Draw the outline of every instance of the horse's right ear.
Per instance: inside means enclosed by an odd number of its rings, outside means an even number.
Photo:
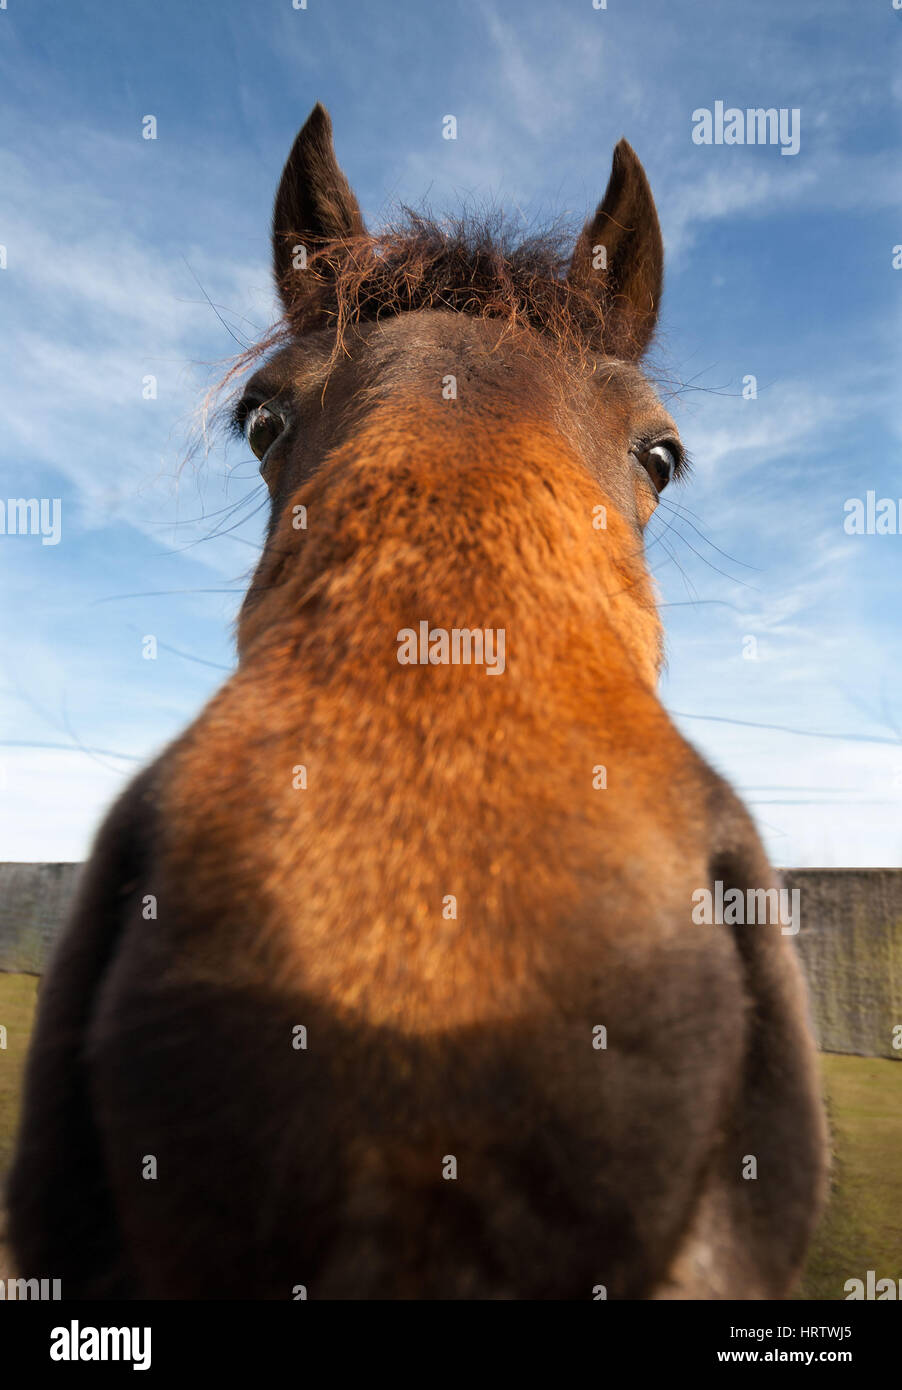
[[[317,103],[297,137],[283,171],[274,206],[272,230],[273,267],[277,286],[284,308],[290,310],[294,297],[293,286],[296,276],[302,274],[307,255],[324,243],[365,234],[365,227],[358,203],[336,159],[333,145],[331,120],[325,108]]]
[[[663,242],[654,200],[643,166],[631,146],[622,139],[615,148],[611,174],[605,195],[577,242],[568,276],[569,282],[587,292],[604,307],[603,348],[609,354],[636,361],[645,351],[656,327],[663,284]]]

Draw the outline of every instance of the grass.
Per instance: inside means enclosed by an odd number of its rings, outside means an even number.
[[[902,1064],[888,1060],[824,1054],[822,1059],[834,1149],[831,1199],[809,1254],[805,1273],[797,1297],[821,1300],[845,1299],[844,1282],[851,1278],[865,1279],[868,1268],[875,1270],[877,1278],[902,1279]]]
[[[822,1064],[834,1146],[832,1196],[812,1247],[797,1298],[816,1300],[843,1300],[847,1278],[865,1278],[869,1268],[880,1278],[902,1279],[902,1065],[894,1061],[824,1054]],[[35,1006],[37,979],[32,976],[0,973],[0,1023],[7,1031],[7,1049],[0,1049],[0,1189],[11,1157],[12,1143],[18,1116],[24,1059]],[[0,1275],[5,1264],[0,1242]]]
[[[11,1160],[13,1138],[18,1119],[24,1064],[34,1013],[38,980],[36,976],[0,973],[0,1026],[6,1029],[6,1049],[0,1048],[0,1185]],[[4,1037],[0,1033],[0,1044]]]
[[[25,1059],[33,1021],[38,981],[37,976],[0,973],[0,1025],[6,1032],[0,1034],[0,1053],[0,1278],[9,1278],[13,1275],[4,1241],[5,1216],[2,1203],[2,1195],[6,1174],[12,1155],[13,1139],[18,1121]]]

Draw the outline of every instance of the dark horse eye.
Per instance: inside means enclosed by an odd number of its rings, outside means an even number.
[[[647,448],[633,451],[635,456],[641,465],[645,468],[658,492],[662,491],[672,479],[677,465],[676,451],[669,445],[662,442]]]
[[[264,406],[256,406],[248,412],[244,425],[244,432],[248,443],[256,457],[261,460],[283,430],[285,425],[284,419],[279,413]]]

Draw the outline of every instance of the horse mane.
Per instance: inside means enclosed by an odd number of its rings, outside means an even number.
[[[314,330],[333,329],[336,335],[336,356],[355,327],[387,317],[423,310],[445,310],[504,322],[505,330],[532,329],[550,350],[582,359],[589,350],[602,351],[604,320],[610,297],[566,280],[575,241],[574,229],[562,221],[523,236],[500,211],[439,219],[405,206],[396,220],[380,232],[318,243],[296,237],[307,253],[306,268],[294,271],[282,300],[291,306],[262,338],[241,353],[207,399],[213,398],[271,352]]]
[[[563,223],[520,237],[501,213],[439,220],[405,207],[399,219],[381,232],[323,244],[311,250],[306,270],[293,273],[286,325],[299,336],[317,327],[335,327],[339,339],[352,327],[388,316],[425,310],[449,310],[481,318],[500,318],[512,328],[530,328],[563,349],[581,352],[587,344],[599,342],[604,322],[603,296],[567,281],[575,237]]]

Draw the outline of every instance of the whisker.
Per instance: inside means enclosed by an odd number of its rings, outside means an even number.
[[[686,522],[699,536],[708,545],[732,563],[760,572],[761,568],[739,560],[723,550],[714,543],[694,524],[681,514],[681,509],[669,499],[661,497],[660,504],[677,513],[680,519]]]
[[[718,567],[694,547],[688,539],[679,532],[673,531],[673,535],[678,535],[681,541],[708,567],[732,582],[755,592],[761,592],[758,587],[729,574]]]
[[[241,596],[245,591],[244,587],[232,589],[228,588],[203,588],[185,587],[187,588],[153,591],[147,591],[113,595],[94,600],[90,606],[97,606],[111,602],[152,597],[192,594],[235,594]]]
[[[187,259],[183,256],[183,261],[196,283],[208,305],[212,308],[218,320],[236,343],[243,350],[247,350],[249,343],[236,335],[217,308],[204,288]]]

